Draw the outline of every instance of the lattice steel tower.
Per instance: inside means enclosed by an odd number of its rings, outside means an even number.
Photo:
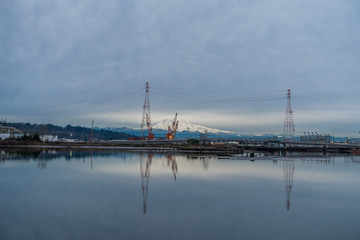
[[[145,135],[145,127],[146,127],[148,134],[147,138],[150,140],[154,138],[154,134],[152,132],[151,122],[150,111],[149,92],[149,84],[150,83],[146,82],[146,86],[145,99],[143,109],[143,114],[141,128],[141,133],[143,137]]]
[[[285,118],[283,132],[284,137],[291,137],[295,136],[295,132],[293,116],[293,112],[291,106],[291,94],[290,89],[288,89],[287,96],[287,104]]]

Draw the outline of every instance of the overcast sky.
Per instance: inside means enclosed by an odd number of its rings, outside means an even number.
[[[150,83],[150,99],[153,122],[172,117],[177,111],[180,118],[211,127],[243,133],[282,133],[285,114],[287,89],[291,88],[296,134],[308,131],[341,135],[359,136],[360,126],[360,1],[355,0],[146,0],[0,0],[0,119],[38,123],[68,124],[90,126],[93,118],[96,126],[129,127],[140,127],[146,82]]]

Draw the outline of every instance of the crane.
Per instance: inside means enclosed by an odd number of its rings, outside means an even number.
[[[177,114],[179,113],[176,113],[174,118],[171,124],[171,127],[169,124],[168,129],[168,133],[166,135],[166,139],[172,140],[175,139],[176,133],[178,129],[179,120],[178,122],[177,118]]]

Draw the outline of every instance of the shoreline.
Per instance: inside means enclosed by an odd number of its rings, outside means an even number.
[[[99,150],[112,150],[135,151],[162,152],[196,153],[225,153],[240,154],[244,151],[243,147],[238,146],[218,145],[202,145],[182,143],[170,142],[151,142],[150,144],[147,142],[138,142],[134,141],[130,143],[132,144],[119,142],[113,143],[109,142],[105,143],[56,143],[31,142],[7,141],[0,141],[0,148],[14,148],[21,149],[19,148],[38,149],[77,149],[90,150],[94,149]]]
[[[100,150],[111,150],[134,151],[163,152],[195,153],[241,154],[245,152],[267,152],[271,153],[280,152],[289,152],[338,153],[351,153],[354,149],[354,145],[324,144],[312,144],[304,145],[300,143],[287,143],[277,147],[271,147],[264,145],[229,144],[193,144],[185,142],[175,141],[112,141],[88,143],[50,142],[38,142],[26,141],[7,140],[3,141],[0,141],[0,148],[13,148],[44,149],[69,149]]]

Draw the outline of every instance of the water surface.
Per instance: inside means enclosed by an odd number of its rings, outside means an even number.
[[[286,157],[272,156],[254,158],[238,157],[234,158],[196,155],[105,151],[11,151],[5,148],[0,155],[0,239],[360,239],[360,229],[357,225],[360,221],[360,156],[326,156],[322,155],[312,156],[295,155]]]

